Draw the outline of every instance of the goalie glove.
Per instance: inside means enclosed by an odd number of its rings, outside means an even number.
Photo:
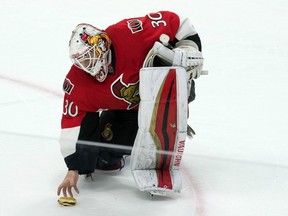
[[[196,79],[200,77],[202,71],[203,65],[203,58],[202,54],[199,50],[197,45],[193,41],[187,40],[182,40],[175,45],[177,46],[173,49],[174,53],[173,65],[175,66],[179,66],[184,67],[187,72],[187,81],[191,80],[192,79]]]

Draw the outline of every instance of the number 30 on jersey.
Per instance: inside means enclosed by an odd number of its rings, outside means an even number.
[[[162,25],[164,26],[168,26],[167,25],[166,21],[162,20],[162,16],[163,17],[161,13],[152,13],[148,14],[148,17],[152,20],[151,23],[152,27],[156,28]]]
[[[64,103],[63,111],[63,115],[67,115],[73,117],[77,116],[78,114],[78,106],[71,101],[70,102],[66,99]]]

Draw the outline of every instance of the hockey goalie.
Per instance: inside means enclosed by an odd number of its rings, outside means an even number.
[[[62,106],[61,131],[59,142],[61,151],[67,168],[67,173],[57,189],[57,195],[73,197],[73,189],[78,193],[77,183],[80,175],[91,176],[95,170],[107,171],[120,170],[125,166],[125,156],[132,154],[130,162],[134,178],[140,190],[155,194],[164,195],[170,192],[181,192],[181,177],[179,169],[185,145],[188,111],[187,104],[195,98],[194,89],[194,80],[200,77],[203,65],[203,61],[200,37],[189,19],[168,11],[158,11],[139,17],[124,19],[102,30],[88,23],[79,23],[72,32],[69,42],[69,56],[73,64],[64,79],[63,86],[64,95]],[[65,200],[60,203],[74,205],[74,200]]]

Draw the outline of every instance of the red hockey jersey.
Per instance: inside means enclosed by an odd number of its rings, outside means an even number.
[[[115,53],[116,63],[113,73],[109,74],[104,82],[100,83],[90,75],[75,66],[72,66],[64,81],[63,88],[65,92],[63,107],[62,128],[68,128],[81,125],[81,121],[87,112],[94,112],[106,109],[136,109],[140,100],[138,91],[139,71],[147,54],[154,44],[159,38],[162,33],[166,34],[173,40],[178,29],[180,21],[178,15],[170,12],[163,12],[149,14],[144,17],[125,19],[115,24],[108,27],[105,31],[111,40]]]
[[[63,113],[61,123],[61,129],[60,145],[62,154],[64,158],[72,154],[76,151],[76,144],[82,121],[87,112],[96,112],[101,110],[124,109],[129,110],[138,108],[138,104],[140,100],[139,93],[139,71],[142,66],[146,56],[156,41],[159,41],[160,34],[167,34],[172,42],[176,38],[180,40],[190,35],[197,34],[193,26],[188,19],[181,20],[177,14],[167,11],[159,11],[161,12],[151,13],[143,17],[125,19],[111,26],[104,30],[112,42],[114,52],[113,61],[115,62],[114,69],[103,82],[99,82],[89,74],[74,66],[72,66],[64,81],[63,87],[65,94],[63,104]]]

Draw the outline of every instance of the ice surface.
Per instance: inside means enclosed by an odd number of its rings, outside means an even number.
[[[89,0],[84,1],[66,0],[58,1],[2,0],[0,10],[1,41],[0,90],[0,168],[1,172],[0,185],[0,216],[33,215],[55,216],[92,215],[149,215],[214,216],[280,216],[288,215],[288,149],[287,145],[288,99],[288,39],[287,16],[288,2],[283,0],[268,1],[230,0],[177,1],[167,0],[149,1],[145,0],[133,1],[119,1],[113,0],[100,2]],[[58,138],[59,134],[62,102],[62,82],[71,64],[68,55],[68,42],[71,32],[75,25],[81,22],[90,22],[100,28],[104,28],[124,18],[142,15],[158,10],[173,10],[191,18],[202,39],[205,68],[209,70],[209,75],[196,80],[197,99],[190,105],[190,115],[189,122],[197,134],[192,141],[188,140],[183,158],[182,171],[184,184],[182,193],[174,197],[160,197],[150,200],[148,195],[137,190],[131,174],[127,166],[119,173],[93,174],[94,181],[90,182],[81,177],[79,181],[80,194],[76,196],[78,203],[74,208],[58,207],[56,191],[66,172],[66,168],[59,150]]]

